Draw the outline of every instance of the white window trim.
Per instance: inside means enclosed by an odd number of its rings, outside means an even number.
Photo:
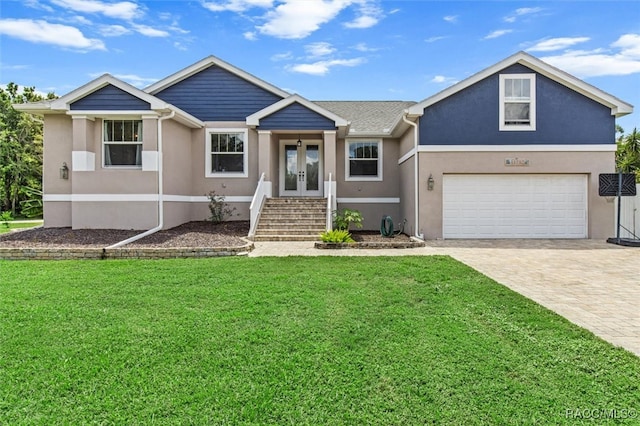
[[[371,139],[367,138],[368,139],[349,139],[345,140],[345,181],[383,181],[383,139],[379,139],[375,138]],[[349,147],[350,143],[356,143],[358,142],[374,142],[378,143],[378,175],[369,177],[365,176],[350,176],[350,171],[349,164],[350,160],[349,155]]]
[[[536,131],[536,73],[527,73],[525,74],[499,74],[499,131]],[[530,124],[526,125],[505,125],[505,107],[505,98],[504,81],[507,79],[529,79],[531,83],[530,88]]]
[[[248,153],[249,145],[248,128],[207,128],[205,134],[205,178],[248,178]],[[212,156],[210,136],[212,134],[224,134],[227,133],[243,133],[244,142],[243,146],[244,150],[243,155],[243,172],[240,173],[236,172],[211,172],[212,160]]]
[[[102,169],[129,170],[142,170],[142,163],[140,166],[120,165],[105,165],[105,153],[106,145],[111,144],[116,144],[121,142],[109,142],[105,141],[105,121],[143,121],[142,117],[137,115],[131,116],[118,115],[111,117],[103,117],[100,124],[102,129],[101,142],[102,149],[101,153],[102,159]],[[134,144],[143,146],[144,138],[144,125],[142,122],[142,140],[135,142],[126,142],[129,146]]]

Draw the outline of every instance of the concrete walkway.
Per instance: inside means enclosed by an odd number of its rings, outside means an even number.
[[[448,240],[427,242],[427,247],[415,249],[379,250],[346,249],[340,250],[320,250],[313,248],[313,242],[255,242],[256,249],[249,256],[389,256],[442,254],[451,256],[525,296],[558,313],[574,323],[591,331],[608,342],[626,349],[640,356],[640,248],[622,247],[595,240]]]

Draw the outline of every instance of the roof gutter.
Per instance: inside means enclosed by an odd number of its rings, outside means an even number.
[[[402,116],[402,120],[414,128],[414,230],[414,236],[424,241],[424,234],[419,232],[419,184],[418,180],[419,176],[418,163],[418,154],[419,130],[418,125],[414,122],[407,119],[408,112],[406,111]]]
[[[109,246],[102,250],[117,248],[138,240],[161,230],[164,225],[164,210],[163,187],[163,148],[162,125],[162,121],[175,117],[175,110],[172,110],[170,114],[160,117],[157,122],[158,146],[158,225],[153,228],[129,238]]]

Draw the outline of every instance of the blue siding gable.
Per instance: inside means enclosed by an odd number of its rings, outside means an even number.
[[[534,73],[534,71],[520,64],[515,64],[472,85],[426,108],[420,120],[420,145],[507,145],[530,144],[602,144],[615,143],[615,119],[609,108],[540,74],[536,74],[536,131],[499,131],[499,74]]]
[[[159,98],[185,111],[203,121],[244,121],[246,117],[282,99],[281,97],[262,88],[232,73],[217,66],[213,65],[155,94]]]
[[[329,119],[313,111],[298,103],[292,103],[292,104],[268,116],[261,119],[259,128],[262,130],[334,130],[336,126],[334,120]]]
[[[72,103],[69,108],[72,110],[106,110],[110,111],[119,110],[150,110],[150,104],[121,89],[109,84]]]

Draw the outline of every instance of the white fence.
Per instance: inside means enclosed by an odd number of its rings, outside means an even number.
[[[621,238],[633,238],[632,233],[639,237],[640,237],[640,184],[636,184],[637,194],[635,197],[622,197],[621,202],[621,225],[628,229],[621,228],[620,235]],[[617,200],[615,201],[616,209],[615,213],[617,216]]]

